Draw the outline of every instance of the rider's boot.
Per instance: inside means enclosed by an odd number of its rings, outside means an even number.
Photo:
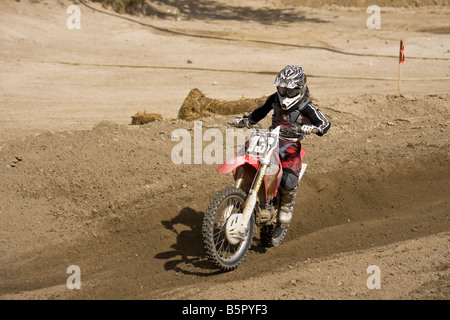
[[[291,222],[293,210],[298,189],[298,185],[296,188],[292,190],[288,190],[282,187],[281,186],[279,190],[280,192],[280,204],[279,221],[282,225],[286,225],[290,223]]]

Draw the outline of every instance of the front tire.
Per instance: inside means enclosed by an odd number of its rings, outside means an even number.
[[[236,217],[236,214],[242,214],[247,194],[240,189],[233,186],[225,189],[217,193],[211,201],[205,215],[202,227],[202,231],[207,258],[221,269],[227,271],[234,270],[244,258],[248,251],[251,245],[253,236],[255,220],[253,214],[250,220],[247,233],[244,239],[234,244],[230,243],[227,239],[227,235],[226,231],[228,219]]]

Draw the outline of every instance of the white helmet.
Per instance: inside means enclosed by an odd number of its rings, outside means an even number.
[[[282,69],[278,74],[273,84],[277,87],[277,92],[281,105],[284,110],[287,110],[296,105],[305,95],[307,89],[306,82],[307,79],[302,67],[297,66],[293,65],[289,65]]]

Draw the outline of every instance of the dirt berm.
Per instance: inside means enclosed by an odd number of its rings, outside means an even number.
[[[237,270],[230,273],[220,273],[205,259],[201,234],[202,215],[214,193],[232,183],[231,176],[216,174],[216,165],[173,164],[170,151],[180,142],[170,140],[175,129],[188,129],[194,138],[194,123],[180,120],[155,122],[142,126],[125,126],[103,121],[90,130],[81,131],[47,132],[9,143],[0,151],[1,169],[1,273],[0,296],[5,299],[26,298],[143,298],[148,299],[197,298],[245,298],[249,291],[254,299],[298,298],[449,298],[448,275],[450,158],[448,151],[448,95],[412,97],[365,95],[357,97],[323,102],[322,110],[334,125],[325,137],[311,137],[304,142],[307,153],[308,171],[301,185],[293,220],[285,242],[277,248],[263,249],[256,240],[252,250]],[[66,289],[66,268],[71,265],[78,265],[83,272],[82,291]],[[378,265],[383,272],[383,290],[368,290],[366,285],[368,265]],[[228,116],[202,118],[203,132],[210,128],[225,130]]]

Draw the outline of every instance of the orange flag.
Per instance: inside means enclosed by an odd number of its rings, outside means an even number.
[[[400,50],[399,59],[399,63],[403,64],[405,60],[404,45],[404,40],[401,40],[400,43]]]

